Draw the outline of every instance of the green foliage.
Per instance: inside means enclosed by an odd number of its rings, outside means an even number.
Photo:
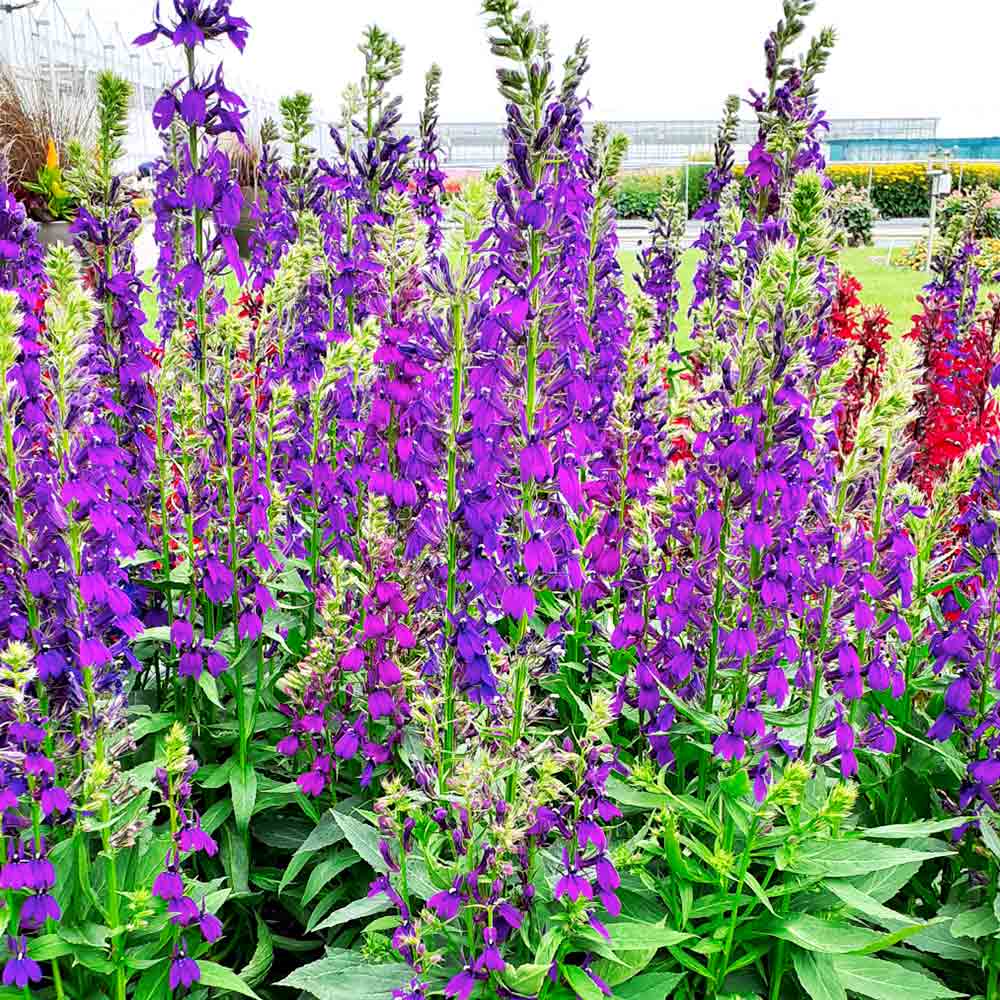
[[[832,207],[836,223],[844,233],[847,246],[869,246],[873,239],[873,227],[877,214],[875,207],[865,190],[856,188],[852,185],[843,185],[836,189],[832,198]]]
[[[870,198],[876,218],[890,219],[927,216],[929,212],[929,186],[926,175],[926,165],[922,163],[885,164],[872,167],[867,165],[835,163],[828,167],[827,174],[837,187],[849,187],[861,192],[870,192]],[[683,185],[684,168],[665,171],[652,171],[625,175],[616,197],[616,208],[620,218],[653,218],[656,202],[655,192],[662,186],[662,178],[667,173],[680,174]],[[967,191],[976,185],[984,185],[994,190],[1000,190],[1000,168],[989,164],[950,164],[955,189],[961,184]],[[688,166],[689,210],[692,214],[704,199],[704,179],[710,168],[708,163],[693,161]],[[1000,210],[992,209],[988,220],[984,221],[985,235],[992,235],[993,226],[1000,232]],[[737,164],[736,173],[742,175],[743,166]]]
[[[26,181],[24,187],[41,198],[48,217],[45,221],[68,221],[72,219],[77,205],[77,200],[67,186],[59,162],[54,143],[50,142],[49,151],[45,166],[39,169],[34,182]]]
[[[981,211],[977,212],[971,235],[976,239],[1000,239],[1000,194],[991,191]],[[938,210],[938,219],[942,230],[946,230],[957,216],[968,216],[971,208],[972,193],[956,192],[942,201]]]
[[[668,174],[652,173],[625,173],[621,178],[614,194],[614,202],[615,210],[619,218],[626,219],[638,218],[645,219],[653,219],[661,199]]]

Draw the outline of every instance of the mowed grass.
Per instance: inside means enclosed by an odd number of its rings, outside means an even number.
[[[924,273],[891,266],[885,263],[887,251],[879,248],[869,247],[847,249],[840,255],[843,269],[853,275],[862,283],[861,299],[864,305],[879,304],[886,308],[892,322],[894,332],[907,332],[911,326],[911,320],[917,308],[916,296],[928,279]],[[696,251],[688,251],[684,255],[679,276],[681,287],[678,324],[680,337],[683,341],[690,326],[687,313],[693,294],[692,279],[697,260]],[[636,287],[634,275],[638,268],[637,255],[635,251],[621,250],[619,257],[626,279],[627,290],[631,292]]]
[[[159,310],[154,270],[147,270],[143,276],[148,289],[141,295],[141,306],[146,316],[146,324],[145,329],[146,335],[156,342],[160,339],[156,329],[156,322]],[[224,278],[224,290],[227,302],[231,303],[236,301],[240,294],[240,288],[235,275],[232,271],[226,271]]]
[[[861,300],[866,305],[881,304],[888,311],[894,333],[905,333],[910,329],[912,317],[917,309],[916,297],[927,280],[925,273],[886,265],[886,250],[874,247],[846,249],[841,256],[842,267],[862,283]],[[686,341],[690,325],[686,314],[693,295],[692,280],[697,260],[696,251],[689,251],[684,254],[680,274],[681,289],[680,300],[679,333],[681,341]],[[635,274],[638,268],[636,251],[623,250],[618,253],[625,277],[626,289],[630,294],[636,289]],[[154,333],[157,308],[155,291],[143,294],[143,308],[147,316],[147,332]],[[240,289],[232,272],[227,272],[225,280],[225,292],[228,301],[233,302],[238,298]],[[146,275],[147,284],[153,287],[153,274],[149,271]]]

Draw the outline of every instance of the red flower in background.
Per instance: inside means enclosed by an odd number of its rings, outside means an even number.
[[[951,465],[973,447],[984,444],[1000,430],[997,408],[990,392],[991,373],[998,362],[993,347],[1000,325],[1000,297],[992,295],[988,306],[962,337],[957,334],[953,311],[947,301],[934,295],[919,298],[924,311],[914,317],[914,325],[908,336],[920,344],[926,375],[926,386],[918,398],[918,414],[912,429],[917,448],[912,480],[928,495]]]
[[[860,281],[848,274],[841,274],[830,317],[833,333],[849,344],[856,344],[856,366],[845,386],[841,406],[837,416],[837,431],[844,453],[851,453],[859,415],[863,408],[878,398],[886,357],[885,346],[890,337],[890,319],[882,306],[862,307],[858,294],[862,287]]]

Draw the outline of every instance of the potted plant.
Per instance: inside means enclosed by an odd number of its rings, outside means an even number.
[[[35,181],[26,181],[23,188],[35,197],[29,198],[28,211],[39,223],[39,240],[44,245],[60,242],[70,243],[69,226],[75,215],[77,203],[75,198],[65,185],[55,142],[50,138],[45,165],[38,171]]]
[[[244,145],[235,143],[227,150],[233,172],[244,194],[240,221],[235,234],[240,253],[244,258],[249,257],[249,244],[251,234],[257,226],[257,221],[252,218],[252,208],[258,198],[266,199],[266,193],[259,186],[259,170],[262,157],[262,144],[260,136],[248,136]]]

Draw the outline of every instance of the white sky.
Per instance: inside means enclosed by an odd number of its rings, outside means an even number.
[[[590,92],[595,120],[717,118],[726,94],[761,85],[764,37],[779,14],[781,0],[527,0],[537,19],[549,23],[559,63],[580,34],[591,39]],[[318,108],[336,114],[343,85],[361,74],[361,64],[355,48],[365,25],[375,22],[404,43],[404,76],[396,83],[404,98],[404,119],[415,120],[421,102],[423,73],[433,60],[443,66],[441,121],[499,120],[502,116],[479,0],[235,0],[232,8],[254,26],[244,58],[226,57],[227,71],[255,81],[264,93],[276,97],[300,88],[313,92]],[[821,82],[821,105],[833,116],[940,116],[939,136],[1000,135],[1000,87],[997,75],[997,40],[1000,36],[999,0],[819,0],[814,26],[834,24],[840,39],[828,72]],[[86,3],[98,24],[118,21],[127,38],[148,27],[154,0],[60,0],[68,10]]]

